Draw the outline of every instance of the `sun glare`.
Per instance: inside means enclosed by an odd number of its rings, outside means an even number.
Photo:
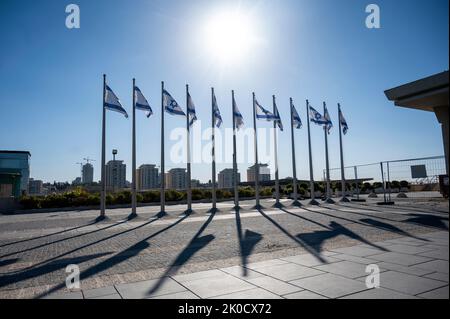
[[[224,63],[234,63],[242,60],[244,56],[248,56],[255,40],[255,35],[253,31],[251,21],[245,16],[238,12],[223,12],[216,15],[212,16],[205,26],[206,36],[206,46],[213,58]]]

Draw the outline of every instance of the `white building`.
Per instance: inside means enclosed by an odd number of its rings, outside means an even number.
[[[137,190],[145,190],[154,189],[159,187],[159,173],[158,169],[156,165],[150,164],[144,164],[139,167],[136,171],[137,176],[136,177],[136,184]]]
[[[43,181],[41,180],[35,180],[32,178],[29,179],[28,188],[28,193],[31,195],[39,195],[43,194],[44,191],[43,186]]]
[[[93,165],[89,163],[87,163],[82,166],[82,183],[85,184],[89,184],[93,183],[93,174],[94,172]]]
[[[169,171],[169,172],[165,174],[165,179],[166,187],[169,189],[186,189],[187,187],[187,176],[186,169],[182,168],[174,168],[170,170]]]
[[[126,187],[126,166],[122,160],[111,160],[106,165],[106,187],[111,190],[118,190]]]
[[[233,169],[227,169],[223,170],[219,172],[218,177],[218,188],[224,189],[225,188],[233,188],[234,186],[234,178]],[[239,185],[240,181],[240,174],[238,171],[237,176],[237,182]]]
[[[270,171],[268,164],[264,164],[260,163],[259,166],[259,181],[269,181],[271,180]],[[247,182],[255,182],[255,164],[247,169]]]

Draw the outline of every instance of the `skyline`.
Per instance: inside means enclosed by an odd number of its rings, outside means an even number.
[[[37,5],[31,2],[27,5],[6,1],[1,4],[0,32],[8,45],[0,53],[2,107],[0,117],[9,119],[0,128],[1,149],[31,151],[31,177],[48,181],[71,181],[80,174],[78,162],[84,157],[96,159],[94,163],[94,180],[100,180],[101,112],[101,74],[108,74],[108,83],[119,97],[127,112],[131,111],[131,78],[136,77],[136,83],[152,106],[154,114],[148,119],[142,114],[137,113],[137,164],[159,164],[159,155],[151,151],[159,146],[160,93],[158,84],[164,79],[167,89],[185,110],[184,84],[189,83],[191,95],[197,108],[197,115],[208,127],[210,115],[210,87],[214,86],[224,122],[221,130],[231,127],[231,89],[235,90],[237,103],[243,115],[246,128],[251,128],[252,111],[251,92],[255,91],[260,103],[270,109],[272,93],[277,96],[277,105],[285,127],[289,126],[289,96],[293,99],[304,125],[301,130],[296,130],[297,174],[299,179],[308,179],[305,99],[320,111],[321,101],[326,101],[334,126],[329,138],[330,167],[339,167],[337,123],[337,103],[340,103],[350,129],[344,140],[345,166],[402,158],[442,155],[443,151],[440,128],[434,114],[397,108],[384,97],[384,90],[448,69],[448,1],[436,1],[429,3],[402,1],[394,2],[380,1],[382,27],[378,30],[369,30],[364,26],[366,2],[354,1],[339,5],[326,0],[316,3],[309,1],[286,1],[276,4],[259,1],[240,1],[242,12],[250,14],[257,27],[258,39],[250,50],[251,59],[245,58],[226,65],[209,60],[202,34],[202,17],[211,15],[224,6],[234,6],[225,1],[155,2],[137,1],[133,8],[120,1],[98,2],[77,1],[81,11],[81,29],[71,31],[64,26],[66,3],[44,2]],[[111,159],[111,149],[119,149],[118,158],[127,163],[127,176],[131,177],[131,121],[109,111],[107,122],[107,161]],[[313,125],[311,129],[316,180],[320,180],[324,162],[323,131]],[[210,164],[192,164],[192,178],[207,182],[210,178]],[[280,178],[292,176],[290,156],[279,156]],[[279,133],[279,154],[290,154],[289,129]],[[170,130],[185,125],[183,120],[166,117],[166,137],[170,136]],[[242,173],[253,164],[251,158],[237,167]],[[183,165],[170,163],[167,157],[166,170]],[[103,33],[102,21],[113,21]],[[232,165],[218,163],[217,172]],[[166,153],[174,144],[166,138]],[[258,127],[271,127],[259,120]],[[310,34],[303,28],[313,26]]]

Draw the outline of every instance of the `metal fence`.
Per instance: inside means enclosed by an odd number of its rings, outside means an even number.
[[[347,189],[353,196],[357,193],[362,196],[372,193],[378,194],[385,200],[390,200],[394,197],[402,197],[406,194],[407,197],[430,197],[439,195],[439,175],[446,175],[446,165],[444,156],[435,156],[431,157],[396,160],[350,166],[344,168],[345,177],[347,181]],[[330,171],[330,179],[338,183],[341,179],[341,168],[332,168]],[[324,171],[324,177],[326,176]],[[364,183],[370,183],[365,185]]]

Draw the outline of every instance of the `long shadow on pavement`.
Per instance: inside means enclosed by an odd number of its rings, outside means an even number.
[[[139,254],[143,250],[149,247],[150,245],[147,241],[170,229],[174,227],[186,219],[190,215],[186,215],[173,223],[164,228],[141,240],[133,245],[111,257],[85,270],[80,273],[80,280],[88,278],[112,267],[123,262],[128,259]],[[38,299],[50,294],[56,291],[65,287],[65,283],[61,283],[48,291],[36,297]]]
[[[425,226],[437,228],[443,230],[449,230],[448,225],[447,226],[449,219],[448,217],[444,217],[432,215],[422,214],[408,214],[408,216],[413,216],[405,221],[405,222],[422,225]],[[445,222],[443,221],[447,221],[447,225]]]

